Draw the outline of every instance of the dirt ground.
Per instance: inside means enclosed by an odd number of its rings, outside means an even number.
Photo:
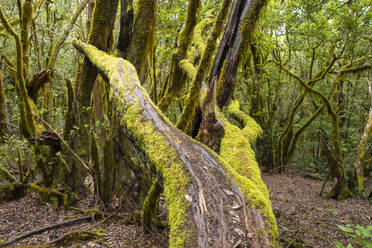
[[[280,240],[283,247],[314,247],[318,248],[335,247],[334,241],[339,241],[345,245],[353,242],[348,236],[336,226],[339,225],[345,226],[349,224],[353,226],[358,224],[365,227],[372,224],[372,204],[367,200],[356,197],[344,200],[338,201],[326,198],[325,195],[330,188],[330,183],[325,187],[323,196],[319,196],[323,181],[292,175],[264,174],[263,179],[269,189],[274,211],[276,215],[280,236]],[[353,243],[353,247],[356,247]]]
[[[53,247],[109,247],[144,248],[151,247],[156,248],[167,247],[167,242],[165,234],[144,233],[140,225],[132,224],[128,224],[127,220],[130,218],[132,211],[126,206],[120,206],[120,204],[108,210],[104,219],[93,221],[91,222],[87,221],[74,224],[73,225],[47,231],[21,240],[13,244],[16,247],[44,247],[44,245],[54,241],[66,233],[78,230],[102,234],[101,236],[81,242],[68,242],[64,244],[58,244]],[[49,204],[42,203],[37,195],[33,193],[20,199],[10,202],[4,203],[0,203],[0,245],[1,242],[10,240],[22,234],[38,228],[76,218],[83,216],[80,211],[63,209],[65,208],[57,209]],[[80,209],[95,209],[96,207],[94,203],[87,200],[80,201]]]
[[[334,247],[333,241],[339,241],[345,244],[351,242],[350,238],[335,225],[359,224],[363,226],[372,225],[372,203],[357,197],[340,201],[331,200],[319,195],[322,181],[290,175],[265,174],[263,178],[269,188],[274,209],[277,219],[280,236],[280,241],[283,247],[317,247],[321,248]],[[127,220],[130,216],[130,209],[127,204],[117,203],[105,216],[109,218],[93,222],[82,222],[66,227],[51,230],[20,240],[12,245],[23,247],[32,245],[39,247],[55,240],[65,233],[77,230],[81,230],[91,233],[98,233],[102,235],[92,240],[56,245],[60,247],[123,247],[144,248],[149,247],[158,248],[167,247],[166,235],[162,232],[152,232],[145,234],[140,225],[127,224]],[[33,193],[18,200],[0,203],[0,242],[7,241],[31,230],[82,216],[77,210],[57,209],[48,204],[42,203],[37,195]],[[95,208],[95,204],[88,199],[80,202],[80,208],[85,209]],[[165,211],[159,215],[165,215]],[[330,189],[326,187],[325,192]]]

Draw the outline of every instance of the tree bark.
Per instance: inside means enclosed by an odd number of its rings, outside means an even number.
[[[370,107],[369,114],[367,120],[367,122],[362,135],[358,148],[354,162],[354,176],[357,180],[358,186],[358,190],[359,192],[363,189],[364,177],[362,160],[366,158],[366,148],[368,140],[368,138],[371,132],[372,128],[372,89],[371,82],[367,79],[368,86],[368,90],[370,97]]]
[[[0,142],[1,144],[3,140],[3,136],[7,134],[8,130],[8,116],[6,108],[5,93],[4,84],[3,86],[2,78],[2,74],[0,70]]]
[[[203,145],[194,141],[176,128],[171,123],[151,101],[145,90],[141,87],[134,67],[128,62],[119,58],[112,57],[90,45],[79,42],[74,42],[75,47],[86,55],[97,68],[110,87],[110,102],[120,121],[120,128],[130,140],[132,144],[144,153],[151,170],[155,172],[157,178],[162,179],[165,199],[168,206],[168,217],[170,229],[169,240],[170,247],[239,247],[268,247],[275,246],[275,238],[277,234],[275,219],[272,214],[270,202],[260,190],[254,190],[255,185],[216,154]],[[256,203],[251,199],[257,199]]]
[[[144,83],[146,76],[147,70],[147,64],[148,56],[152,49],[154,45],[155,36],[156,16],[157,0],[138,0],[137,3],[137,7],[136,14],[134,18],[132,39],[130,45],[128,49],[128,54],[126,59],[132,63],[135,67],[138,72],[139,77],[142,83]]]
[[[214,62],[209,78],[210,82],[216,76],[219,80],[219,84],[217,90],[217,104],[222,109],[228,102],[234,90],[236,73],[240,59],[247,50],[252,39],[252,35],[256,25],[255,25],[261,11],[267,0],[237,0],[234,4],[230,13],[229,19],[217,53]]]

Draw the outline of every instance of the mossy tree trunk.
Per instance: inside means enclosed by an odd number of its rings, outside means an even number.
[[[168,218],[170,228],[169,241],[170,247],[237,247],[238,245],[246,247],[266,247],[275,246],[275,240],[277,233],[275,221],[268,198],[267,189],[261,189],[262,181],[257,175],[250,180],[241,169],[240,162],[232,162],[235,166],[229,165],[226,161],[203,145],[196,142],[173,126],[169,121],[152,102],[146,92],[140,85],[135,69],[129,62],[119,58],[112,57],[92,46],[79,42],[74,42],[75,47],[86,55],[97,68],[108,83],[110,88],[110,103],[120,122],[119,128],[130,138],[133,145],[143,152],[145,158],[155,175],[162,183],[169,214]],[[238,134],[235,130],[231,134]]]
[[[346,177],[344,164],[344,160],[341,148],[340,132],[339,121],[337,114],[332,105],[328,97],[319,91],[313,88],[310,84],[317,80],[318,76],[308,82],[303,80],[298,76],[294,74],[282,65],[280,64],[281,68],[292,77],[298,81],[303,88],[303,94],[297,99],[299,100],[296,106],[302,103],[307,94],[310,93],[320,98],[323,102],[326,108],[332,124],[332,138],[333,150],[332,155],[334,162],[329,164],[332,175],[335,181],[334,185],[328,194],[328,197],[333,198],[342,199],[347,198],[352,196],[352,194],[348,187]],[[283,151],[288,152],[288,148],[284,151],[284,146],[289,147],[289,144],[283,144],[282,140],[282,146],[280,151],[282,156],[281,159],[285,158],[283,155]],[[326,70],[319,75],[323,75],[328,70]],[[334,63],[330,62],[328,67]],[[290,141],[292,137],[287,139]],[[293,125],[290,129],[293,130]],[[332,93],[331,89],[330,96]],[[334,58],[332,61],[336,60]]]
[[[195,114],[199,101],[201,95],[202,85],[211,66],[212,57],[215,53],[215,51],[217,44],[217,40],[222,32],[223,30],[223,24],[224,24],[231,5],[231,0],[225,0],[222,4],[221,8],[216,18],[212,31],[208,37],[205,48],[202,55],[201,59],[194,76],[190,87],[189,87],[182,112],[177,122],[177,127],[181,130],[190,134],[191,134],[192,130],[191,124],[195,118]]]
[[[137,5],[136,14],[134,17],[133,30],[131,42],[128,48],[128,53],[125,59],[131,62],[135,67],[138,72],[139,77],[142,83],[144,83],[146,77],[147,71],[147,65],[148,57],[150,53],[153,48],[155,39],[156,15],[157,0],[140,0],[136,3]]]
[[[76,144],[70,144],[76,148],[82,156],[87,157],[88,155],[89,139],[88,128],[90,124],[90,116],[92,107],[91,104],[91,98],[93,87],[95,82],[99,83],[99,80],[96,80],[98,73],[96,67],[92,65],[88,59],[84,59],[82,66],[81,66],[79,78],[77,81],[77,91],[75,95],[77,99],[77,109],[79,110],[74,112],[75,117],[73,119],[80,122],[75,124],[79,127],[78,133],[80,137]],[[107,52],[112,48],[113,40],[113,30],[118,4],[118,0],[96,0],[94,6],[88,39],[89,43]],[[73,190],[77,190],[83,188],[83,173],[77,165],[73,165],[72,168],[71,175],[69,175],[69,183]]]
[[[164,112],[168,109],[169,104],[171,103],[173,99],[179,95],[184,86],[186,76],[181,67],[180,62],[186,58],[186,54],[192,40],[193,32],[198,20],[199,10],[201,4],[201,0],[190,0],[188,3],[187,13],[186,18],[185,25],[180,34],[179,37],[177,50],[172,54],[172,58],[170,72],[168,77],[165,83],[165,90],[164,94],[160,100],[158,104],[159,108]]]
[[[8,128],[8,116],[6,107],[5,90],[4,85],[2,79],[2,74],[0,71],[0,143],[2,143],[3,139],[3,137],[7,134]]]
[[[102,50],[108,51],[112,42],[112,33],[118,4],[118,0],[96,0],[95,3],[93,13],[93,19],[90,28],[88,40],[88,43],[93,45]],[[83,129],[85,125],[89,123],[89,112],[88,108],[90,107],[91,94],[95,80],[97,76],[98,72],[96,68],[91,64],[89,60],[85,59],[82,66],[81,70],[80,79],[78,83],[78,90],[77,95],[78,101],[81,121],[80,125]]]
[[[133,0],[121,0],[120,5],[120,30],[119,34],[117,47],[116,47],[119,52],[121,57],[125,59],[127,56],[129,47],[132,39],[133,33],[133,25],[134,15],[133,4]]]
[[[16,45],[17,61],[17,65],[16,90],[18,97],[18,106],[20,114],[20,119],[19,123],[20,131],[21,135],[26,138],[30,138],[34,136],[36,132],[35,127],[35,123],[30,102],[27,91],[26,84],[25,74],[24,55],[23,46],[22,42],[26,42],[22,35],[17,34],[9,22],[0,6],[0,19],[7,31],[14,37]],[[32,4],[30,1],[26,1],[23,5],[27,7],[26,9],[31,8],[29,11],[31,16],[32,12]],[[23,35],[29,34],[27,32],[23,31],[22,34]]]
[[[359,192],[363,189],[364,185],[364,175],[363,160],[367,160],[366,148],[368,140],[368,138],[371,132],[372,128],[372,87],[371,82],[370,82],[367,77],[368,90],[370,97],[370,108],[369,113],[365,127],[356,153],[354,163],[354,179],[356,179],[358,187],[358,192]]]

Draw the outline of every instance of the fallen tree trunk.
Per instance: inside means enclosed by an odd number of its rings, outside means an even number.
[[[168,206],[168,217],[170,229],[169,238],[170,247],[268,247],[275,246],[275,239],[277,235],[277,229],[270,202],[263,192],[257,189],[252,181],[242,175],[215,153],[202,144],[196,142],[173,126],[169,121],[151,101],[145,90],[141,86],[134,68],[128,61],[110,56],[90,45],[75,41],[74,45],[80,51],[85,54],[98,69],[103,77],[111,86],[110,101],[120,121],[120,127],[136,148],[142,151],[145,156],[151,170],[156,172],[156,178],[162,178],[165,199]]]

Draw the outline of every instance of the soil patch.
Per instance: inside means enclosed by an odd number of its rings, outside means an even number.
[[[337,227],[337,225],[345,226],[349,224],[353,226],[358,224],[365,227],[372,224],[372,204],[367,200],[358,197],[337,201],[319,195],[323,182],[319,180],[292,175],[264,174],[263,179],[270,191],[270,196],[276,216],[280,235],[280,241],[284,247],[315,247],[320,248],[335,247],[334,241],[339,241],[345,245],[351,243],[356,247],[351,238]],[[330,190],[329,186],[324,189],[325,194]]]
[[[89,232],[97,232],[105,235],[97,239],[71,243],[63,246],[60,245],[56,247],[121,247],[140,248],[151,247],[158,248],[167,246],[167,242],[165,234],[153,233],[145,234],[140,225],[128,225],[127,220],[130,216],[131,211],[120,207],[110,210],[105,214],[108,219],[101,224],[102,220],[98,220],[94,222],[82,222],[73,225],[44,232],[21,240],[11,245],[14,246],[44,245],[56,239],[65,233],[77,230],[86,230]],[[84,216],[81,213],[74,210],[68,210],[63,208],[59,209],[54,208],[52,205],[41,202],[38,195],[31,193],[23,198],[9,202],[0,203],[0,242],[7,241],[29,231],[49,225],[65,221],[69,219],[73,219]],[[87,200],[82,200],[80,203],[80,208],[85,210],[95,208],[94,204]]]
[[[269,188],[274,211],[276,215],[280,236],[280,241],[283,247],[314,247],[318,248],[335,247],[333,242],[338,241],[344,244],[352,243],[356,247],[351,238],[337,227],[337,225],[354,225],[358,224],[364,226],[372,225],[372,204],[368,201],[358,197],[339,201],[329,199],[324,196],[318,196],[322,185],[321,181],[294,175],[263,174],[263,179]],[[57,229],[44,232],[22,240],[14,244],[15,246],[36,245],[42,245],[56,239],[65,233],[75,230],[85,229],[93,233],[98,230],[106,235],[94,240],[69,244],[64,247],[117,247],[144,248],[148,247],[157,248],[167,247],[167,238],[163,231],[154,231],[150,233],[144,233],[140,225],[129,225],[126,221],[134,210],[122,203],[115,206],[105,215],[111,217],[102,223],[97,222],[83,222]],[[57,209],[50,205],[41,202],[38,195],[34,193],[30,193],[24,198],[9,202],[0,203],[0,242],[7,241],[19,235],[34,229],[64,221],[70,218],[76,218],[84,216],[75,210]],[[95,204],[86,198],[80,201],[80,209],[89,209],[96,208]],[[166,210],[161,210],[160,215],[166,215]],[[329,191],[329,186],[325,188],[325,192]]]

